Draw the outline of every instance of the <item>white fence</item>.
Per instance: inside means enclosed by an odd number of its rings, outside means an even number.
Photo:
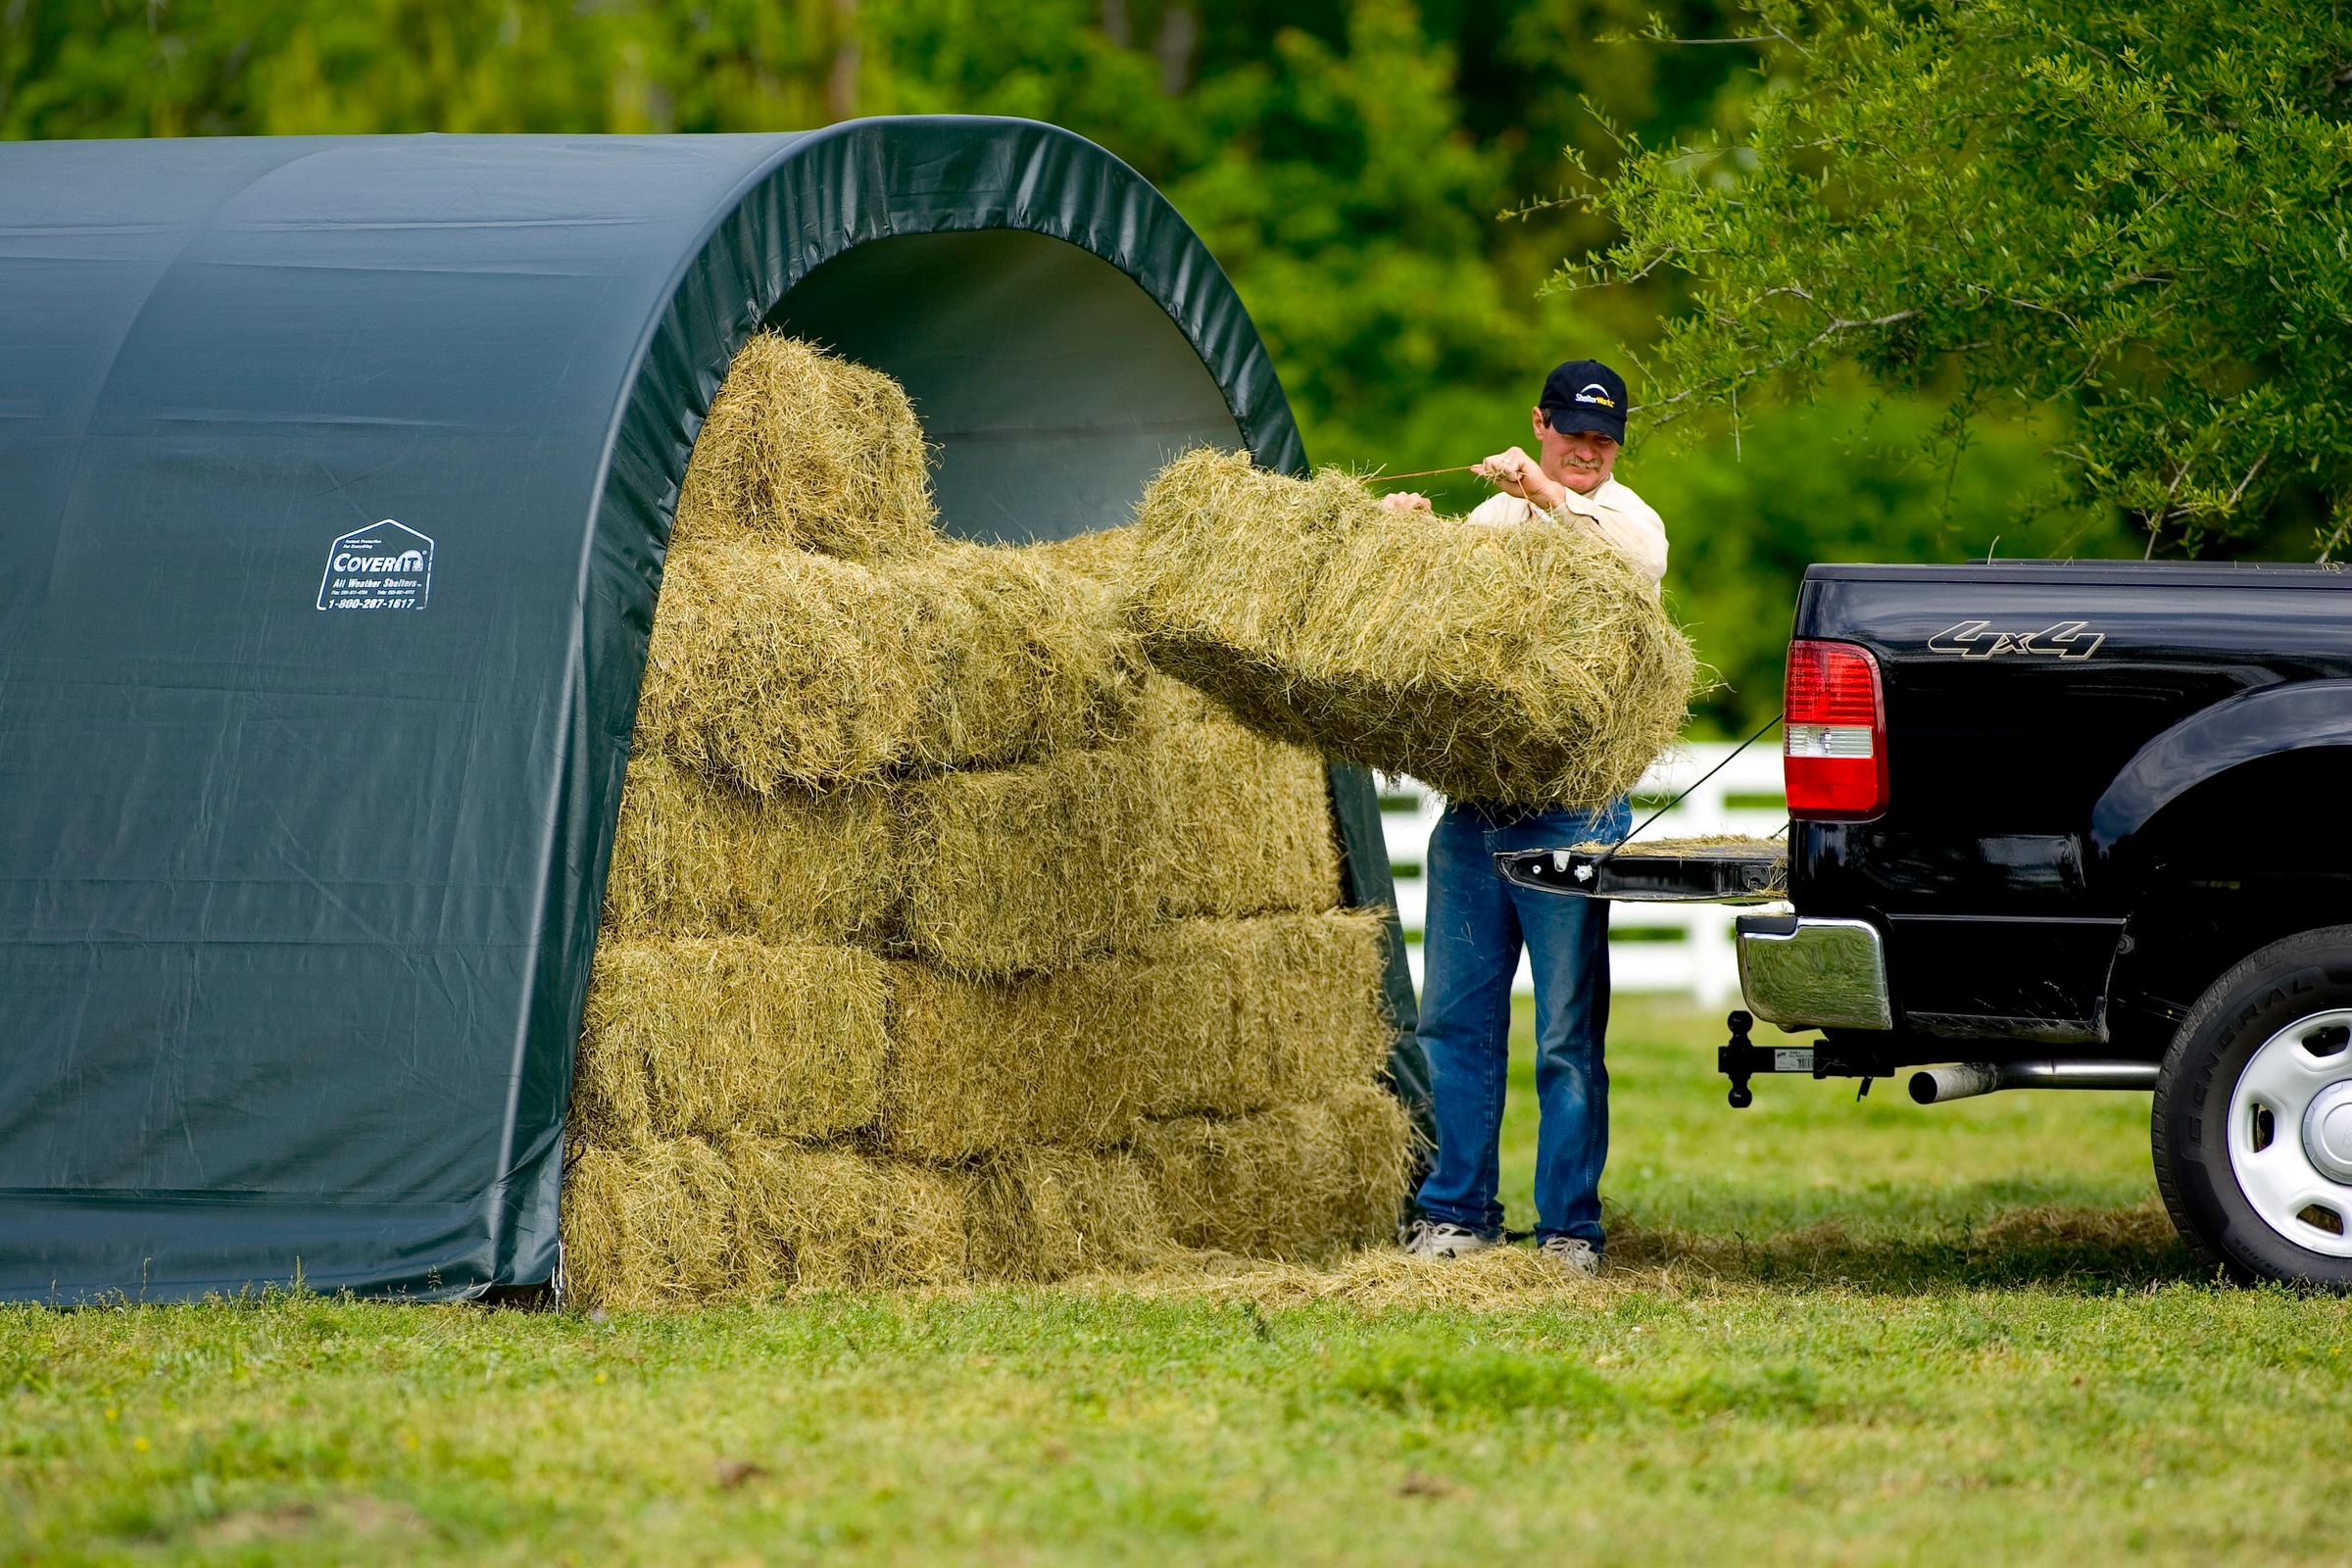
[[[1629,993],[1682,994],[1709,1007],[1732,1004],[1740,993],[1732,931],[1736,910],[1724,906],[1611,904],[1610,954],[1613,990]],[[1787,823],[1781,759],[1777,741],[1758,741],[1642,833],[1643,839],[1728,834],[1771,836]],[[1421,985],[1421,938],[1425,908],[1425,887],[1421,873],[1431,832],[1444,805],[1414,780],[1383,774],[1379,779],[1386,838],[1416,989]],[[1638,823],[1732,753],[1730,744],[1691,744],[1661,760],[1645,774],[1634,793],[1634,820]],[[1533,989],[1524,955],[1514,988],[1522,995]]]

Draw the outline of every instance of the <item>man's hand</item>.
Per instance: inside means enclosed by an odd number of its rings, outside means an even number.
[[[1399,492],[1383,495],[1379,504],[1386,510],[1404,512],[1429,512],[1433,510],[1432,504],[1426,496],[1411,492]]]
[[[1519,497],[1546,511],[1557,508],[1566,499],[1566,488],[1543,472],[1539,462],[1514,445],[1503,453],[1492,456],[1475,466],[1474,471],[1493,482],[1506,493]]]

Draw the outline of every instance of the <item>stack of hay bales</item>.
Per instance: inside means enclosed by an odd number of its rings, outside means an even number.
[[[1680,732],[1696,666],[1689,642],[1666,615],[1650,583],[1629,560],[1581,523],[1544,519],[1500,527],[1384,508],[1358,479],[1328,470],[1304,482],[1266,472],[1236,456],[1201,449],[1168,466],[1146,494],[1136,526],[1123,612],[1153,664],[1212,694],[1262,732],[1423,781],[1451,798],[1531,808],[1598,805],[1626,791]]]
[[[1123,540],[1006,550],[956,544],[935,532],[920,427],[895,382],[789,339],[761,335],[737,360],[694,453],[665,566],[577,1067],[563,1223],[570,1284],[585,1301],[621,1305],[681,1302],[784,1284],[884,1285],[1058,1277],[1080,1269],[1150,1265],[1186,1247],[1301,1257],[1375,1239],[1393,1223],[1410,1152],[1405,1118],[1378,1081],[1392,1032],[1381,1008],[1381,917],[1341,908],[1340,864],[1320,758],[1239,726],[1200,694],[1152,671],[1118,619],[1109,578]]]

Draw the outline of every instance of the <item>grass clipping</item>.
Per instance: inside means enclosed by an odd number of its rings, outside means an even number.
[[[1215,696],[1253,728],[1377,768],[1409,774],[1453,798],[1530,807],[1598,805],[1625,791],[1680,731],[1696,672],[1691,649],[1638,567],[1582,525],[1544,520],[1497,527],[1383,509],[1358,479],[1328,471],[1304,482],[1261,471],[1241,456],[1201,449],[1173,462],[1144,496],[1121,609],[1154,665]]]

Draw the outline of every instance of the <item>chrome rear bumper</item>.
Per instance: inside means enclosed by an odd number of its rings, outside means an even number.
[[[1865,920],[1786,915],[1742,915],[1737,921],[1739,960],[1742,990],[1750,1009],[1764,1020],[1793,1028],[1807,1027],[1890,1030],[1893,1026],[1884,942],[1877,928]]]

